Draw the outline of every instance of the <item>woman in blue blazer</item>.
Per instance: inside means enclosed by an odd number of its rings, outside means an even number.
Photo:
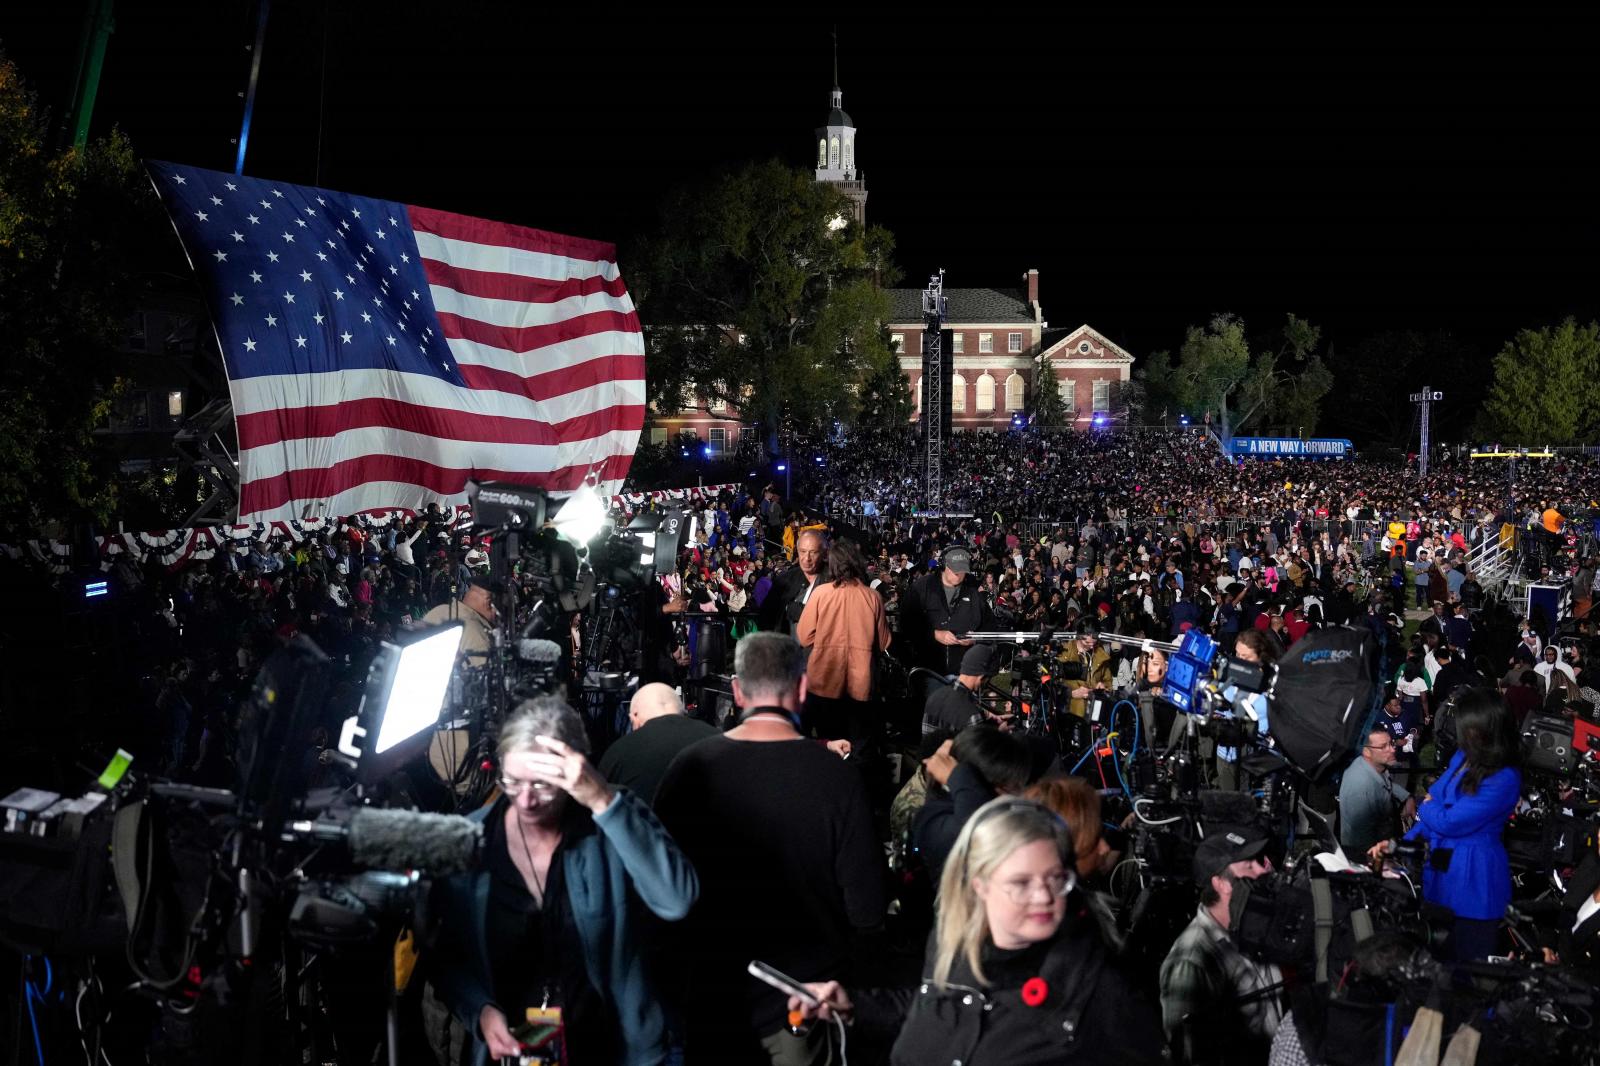
[[[1426,840],[1430,849],[1424,872],[1424,896],[1428,901],[1452,909],[1456,918],[1452,940],[1457,960],[1484,958],[1496,948],[1499,922],[1511,897],[1511,873],[1501,834],[1520,797],[1519,742],[1514,719],[1500,695],[1492,689],[1473,688],[1453,699],[1459,747],[1443,776],[1436,781],[1417,810],[1417,821],[1405,838]],[[1371,854],[1376,858],[1393,850],[1393,840],[1374,845]]]
[[[587,760],[588,743],[580,717],[558,697],[544,696],[524,703],[502,726],[499,745],[502,799],[472,816],[485,824],[484,868],[438,883],[433,904],[440,925],[427,961],[434,990],[474,1038],[474,1066],[518,1053],[516,1032],[530,1007],[560,1008],[568,1061],[616,1063],[620,1066],[658,1066],[668,1057],[667,1027],[639,941],[644,908],[668,922],[683,918],[699,893],[695,871],[647,805],[626,790],[611,788]]]

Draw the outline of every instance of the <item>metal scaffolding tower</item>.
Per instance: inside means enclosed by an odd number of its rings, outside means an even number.
[[[943,351],[943,326],[948,310],[947,300],[943,293],[944,269],[932,276],[922,298],[925,332],[923,339],[923,365],[924,491],[927,504],[936,507],[942,500],[942,459],[944,440],[950,417],[950,399],[947,383],[949,379]]]
[[[1420,424],[1419,477],[1426,477],[1429,469],[1431,448],[1430,427],[1430,408],[1432,403],[1443,399],[1443,393],[1425,386],[1421,392],[1411,394],[1410,401],[1420,405]]]

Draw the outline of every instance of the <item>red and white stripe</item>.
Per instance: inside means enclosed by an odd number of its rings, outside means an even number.
[[[442,335],[468,387],[420,374],[361,369],[332,374],[249,377],[232,381],[243,480],[239,522],[265,522],[464,502],[467,480],[507,480],[565,493],[591,479],[602,496],[619,492],[638,442],[645,408],[643,337],[636,310],[619,274],[612,245],[411,206],[408,210]]]

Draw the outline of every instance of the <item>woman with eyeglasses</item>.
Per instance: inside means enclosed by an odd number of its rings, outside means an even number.
[[[981,808],[963,827],[941,875],[936,923],[927,948],[922,982],[913,988],[845,991],[836,981],[805,986],[822,1004],[814,1009],[791,998],[790,1011],[861,1028],[863,1035],[897,1033],[890,1060],[896,1066],[920,1066],[932,1062],[992,1063],[1019,1066],[1084,1062],[1103,1064],[1160,1062],[1164,1052],[1159,1012],[1117,966],[1076,889],[1073,831],[1063,819],[1037,801],[1000,797]]]
[[[435,910],[442,922],[429,969],[435,992],[472,1036],[474,1066],[520,1053],[517,1035],[529,1008],[559,1008],[566,1061],[652,1065],[666,1061],[668,1036],[664,1017],[639,949],[638,903],[668,922],[684,918],[698,894],[698,880],[692,867],[645,802],[608,784],[586,757],[589,744],[580,718],[560,697],[545,696],[524,703],[504,722],[498,747],[501,799],[471,816],[484,824],[484,859],[481,870],[445,879],[436,890]]]

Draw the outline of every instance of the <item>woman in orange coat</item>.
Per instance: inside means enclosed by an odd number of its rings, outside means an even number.
[[[829,581],[819,583],[810,596],[796,626],[796,637],[809,651],[805,716],[809,727],[826,739],[849,739],[854,751],[876,734],[879,715],[872,699],[875,662],[878,653],[889,646],[891,636],[881,596],[867,584],[867,564],[858,546],[844,539],[829,546]]]

